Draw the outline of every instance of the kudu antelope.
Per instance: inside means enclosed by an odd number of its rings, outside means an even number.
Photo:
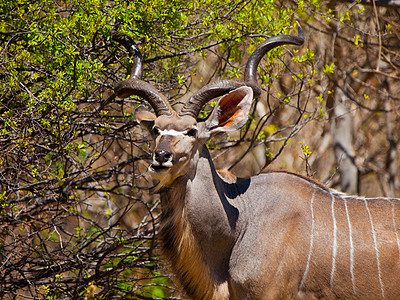
[[[133,95],[139,96],[149,103],[154,110],[154,114],[143,107],[138,107],[135,112],[135,119],[150,131],[156,142],[149,171],[158,182],[154,189],[161,196],[162,216],[159,235],[161,240],[163,253],[177,279],[189,297],[195,299],[315,299],[319,298],[366,299],[400,299],[400,241],[399,237],[400,215],[400,200],[382,198],[370,199],[348,196],[327,188],[313,180],[299,175],[281,171],[262,173],[252,178],[226,180],[219,176],[205,144],[215,133],[235,131],[246,123],[252,99],[260,95],[261,89],[257,83],[257,67],[261,59],[270,49],[283,44],[302,45],[304,37],[300,28],[299,36],[283,35],[270,38],[258,46],[248,60],[243,81],[223,80],[208,84],[191,97],[179,112],[174,111],[165,97],[149,84],[141,80],[142,72],[142,55],[133,45],[129,50],[134,54],[135,62],[129,79],[121,81],[115,86],[115,93],[120,99]],[[197,120],[199,112],[206,103],[217,97],[221,97],[207,120]]]

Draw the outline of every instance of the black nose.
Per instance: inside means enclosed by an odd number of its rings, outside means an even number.
[[[170,160],[172,156],[173,155],[169,152],[164,150],[156,150],[154,154],[154,158],[158,163],[162,164]]]

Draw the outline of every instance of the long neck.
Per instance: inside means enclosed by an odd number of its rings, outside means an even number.
[[[228,299],[228,290],[226,280],[229,256],[233,243],[231,228],[229,224],[229,215],[218,197],[217,187],[219,178],[214,169],[208,150],[204,147],[198,153],[197,166],[193,166],[192,173],[179,178],[167,189],[161,193],[162,209],[162,216],[160,234],[165,258],[169,260],[171,267],[181,284],[190,296],[197,299]],[[218,214],[218,223],[210,232],[210,214]]]

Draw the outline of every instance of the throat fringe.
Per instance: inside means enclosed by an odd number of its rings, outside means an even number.
[[[214,279],[209,267],[205,264],[197,242],[193,234],[190,223],[188,222],[184,207],[185,203],[185,185],[181,182],[178,186],[174,186],[165,191],[161,194],[162,208],[162,213],[160,235],[163,248],[163,254],[168,261],[172,270],[176,276],[179,282],[189,296],[194,299],[229,299],[229,294],[228,285],[226,281],[222,283]]]

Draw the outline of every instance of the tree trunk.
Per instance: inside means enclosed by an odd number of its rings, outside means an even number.
[[[355,164],[352,131],[352,121],[350,111],[350,104],[341,88],[337,88],[334,97],[334,118],[332,124],[333,141],[334,147],[335,155],[339,168],[339,173],[341,177],[341,181],[340,185],[342,192],[353,194],[357,194],[359,190],[358,169]]]

